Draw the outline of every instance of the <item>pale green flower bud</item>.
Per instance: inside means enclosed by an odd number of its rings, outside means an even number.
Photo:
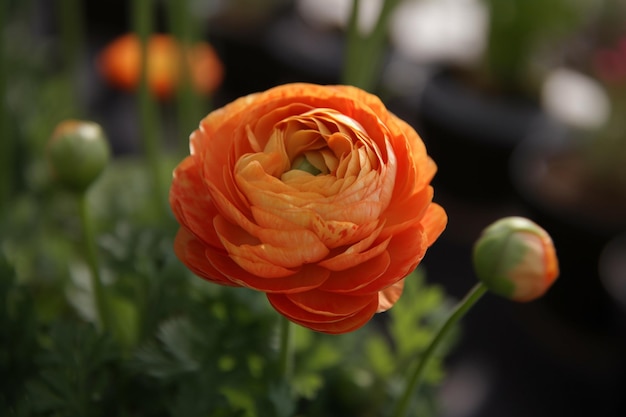
[[[478,277],[490,291],[504,297],[517,301],[531,301],[543,295],[556,279],[559,273],[558,261],[552,239],[545,230],[533,222],[523,217],[508,217],[499,220],[487,227],[474,245],[473,259],[475,272]]]
[[[57,180],[65,186],[77,192],[84,192],[102,172],[110,160],[110,148],[106,137],[100,125],[89,121],[67,120],[57,125],[48,144],[48,157]]]

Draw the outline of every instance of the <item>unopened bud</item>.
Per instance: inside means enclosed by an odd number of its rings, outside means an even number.
[[[521,302],[530,301],[540,297],[547,291],[556,279],[559,273],[558,261],[552,239],[546,231],[535,223],[523,217],[508,217],[499,220],[487,227],[474,245],[473,261],[476,275],[490,291],[506,298]]]
[[[58,124],[52,135],[48,147],[48,157],[57,180],[65,186],[77,192],[84,192],[102,172],[110,159],[110,148],[105,135],[100,125],[89,121],[67,120]]]

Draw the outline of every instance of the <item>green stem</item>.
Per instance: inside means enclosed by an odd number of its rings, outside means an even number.
[[[138,96],[139,114],[141,135],[145,153],[152,176],[155,198],[159,207],[165,207],[165,193],[162,187],[162,173],[160,147],[157,126],[159,120],[156,116],[157,110],[156,104],[149,88],[148,79],[148,44],[153,28],[153,0],[133,0],[133,22],[134,30],[140,40],[141,46],[141,72]]]
[[[188,138],[193,129],[196,127],[201,116],[198,110],[200,106],[198,98],[194,93],[191,81],[189,64],[187,57],[195,39],[195,27],[191,22],[195,20],[191,18],[189,0],[169,0],[167,3],[169,7],[168,10],[170,31],[180,44],[183,56],[181,63],[183,67],[181,72],[181,76],[177,91],[176,99],[178,128],[177,134],[179,141],[180,150],[183,155],[189,153],[189,145]]]
[[[392,416],[395,417],[404,417],[408,409],[411,399],[422,380],[426,368],[430,360],[433,356],[440,344],[454,327],[455,325],[471,308],[485,293],[487,289],[482,282],[478,282],[470,291],[458,304],[452,313],[444,323],[422,355],[421,359],[410,378],[407,384],[404,392]]]
[[[76,71],[76,64],[80,55],[80,49],[82,48],[83,36],[82,11],[82,2],[79,0],[60,0],[60,12],[59,21],[63,50],[65,58],[65,65],[68,76],[72,79]]]
[[[358,16],[360,0],[353,0],[353,6],[348,26],[346,60],[344,67],[343,78],[343,83],[355,86],[371,92],[375,87],[378,75],[380,71],[385,50],[385,44],[391,13],[400,1],[398,0],[385,0],[382,6],[378,21],[372,31],[366,35],[360,35],[358,27]]]
[[[345,59],[342,78],[344,84],[355,85],[356,79],[357,78],[355,74],[359,67],[359,59],[362,41],[358,28],[358,18],[360,7],[360,0],[353,0],[352,7],[348,23],[346,39],[346,48]]]
[[[83,234],[83,243],[85,246],[87,260],[91,275],[93,291],[98,318],[98,322],[101,330],[110,330],[111,322],[110,310],[106,298],[100,272],[94,231],[92,222],[90,216],[88,201],[86,190],[79,195],[79,205],[80,217]]]
[[[4,212],[7,209],[14,186],[14,158],[15,140],[8,125],[10,119],[8,106],[6,102],[7,92],[7,77],[8,69],[5,37],[4,35],[8,31],[4,29],[9,20],[8,18],[9,10],[8,1],[2,1],[0,5],[0,139],[0,179],[0,215],[5,219]]]
[[[293,371],[293,336],[292,332],[293,328],[292,323],[285,317],[281,316],[280,331],[280,344],[279,369],[281,377],[288,382],[291,378]]]

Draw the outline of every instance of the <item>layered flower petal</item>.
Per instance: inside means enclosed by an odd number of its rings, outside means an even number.
[[[360,310],[346,316],[326,316],[313,313],[303,309],[293,302],[286,296],[279,294],[268,294],[268,299],[273,307],[279,312],[289,318],[294,322],[314,330],[330,334],[339,334],[349,332],[358,329],[370,320],[377,310],[378,301],[374,298]]]
[[[407,124],[389,112],[378,98],[354,87],[346,86],[323,86],[299,83],[285,85],[238,99],[204,118],[190,139],[191,154],[175,170],[169,202],[182,228],[176,241],[176,253],[191,270],[204,278],[220,284],[243,286],[265,292],[271,305],[290,320],[315,330],[330,333],[341,333],[354,330],[367,322],[375,312],[389,309],[400,297],[404,279],[418,264],[445,227],[447,219],[444,209],[433,202],[433,190],[429,183],[437,169],[417,133]]]

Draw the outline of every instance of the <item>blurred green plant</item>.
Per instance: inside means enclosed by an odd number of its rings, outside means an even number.
[[[491,89],[499,92],[529,95],[536,95],[540,81],[544,74],[539,68],[546,59],[550,65],[553,57],[544,57],[545,51],[555,51],[581,29],[586,19],[597,3],[590,0],[483,0],[489,9],[488,43],[481,70],[483,79],[479,81],[484,83]]]
[[[388,327],[374,322],[357,332],[339,337],[315,333],[299,327],[296,332],[296,371],[290,386],[278,374],[278,319],[263,297],[252,291],[205,285],[179,265],[171,253],[171,235],[164,229],[134,226],[121,220],[112,232],[101,234],[100,247],[109,277],[108,291],[127,301],[140,319],[136,335],[129,341],[108,333],[98,333],[88,310],[95,310],[94,299],[77,295],[75,276],[59,280],[51,290],[63,305],[39,320],[31,283],[19,284],[15,272],[6,261],[2,264],[0,319],[2,326],[2,375],[12,375],[9,389],[3,391],[0,414],[22,416],[95,416],[118,415],[153,416],[246,416],[335,415],[374,416],[386,410],[401,391],[405,369],[427,345],[447,308],[443,290],[424,284],[423,274],[417,273],[407,280],[405,297],[382,319]],[[428,369],[426,390],[419,397],[423,415],[434,415],[431,391],[443,374],[439,360]]]
[[[406,367],[418,360],[449,307],[442,289],[426,284],[421,270],[408,279],[403,299],[392,309],[358,332],[340,336],[321,335],[299,327],[295,331],[295,372],[289,384],[279,375],[279,319],[263,297],[255,292],[205,284],[186,269],[173,255],[172,242],[177,226],[172,218],[154,205],[151,193],[152,173],[146,161],[136,158],[115,158],[86,193],[95,235],[101,274],[115,322],[109,331],[98,331],[95,299],[83,250],[77,196],[59,186],[41,171],[38,180],[23,188],[11,205],[0,243],[0,318],[1,330],[0,374],[5,375],[0,403],[0,416],[181,416],[344,416],[383,416],[403,390]],[[444,373],[438,357],[428,370],[425,385],[413,407],[425,416],[434,415],[433,389]],[[173,167],[176,161],[163,159],[164,166]],[[33,164],[46,164],[33,156]]]

